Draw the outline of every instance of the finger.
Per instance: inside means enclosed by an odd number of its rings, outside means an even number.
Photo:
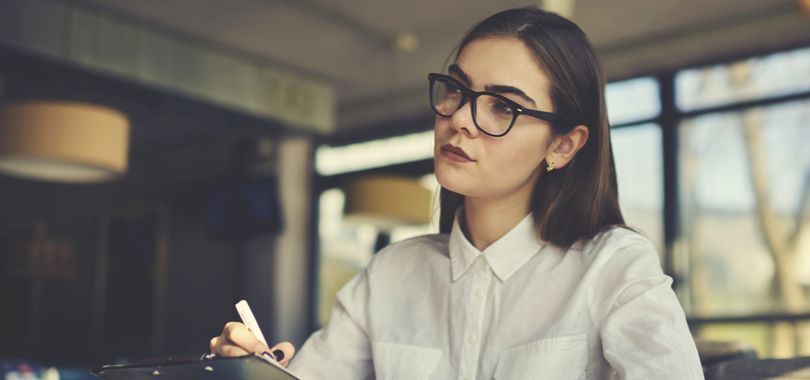
[[[221,338],[218,336],[210,339],[209,344],[210,351],[211,353],[215,353],[217,348],[221,343]]]
[[[295,348],[291,343],[287,342],[282,342],[273,346],[270,350],[271,353],[281,365],[286,366],[294,355],[295,353]]]
[[[240,347],[230,344],[224,344],[216,348],[218,349],[214,353],[221,356],[227,357],[242,356],[250,354]]]
[[[231,344],[233,344],[248,352],[260,353],[268,350],[267,346],[256,338],[254,334],[248,330],[244,324],[236,322],[229,322],[225,327],[223,334]]]
[[[221,335],[226,336],[231,330],[240,328],[241,327],[245,327],[243,323],[232,321],[230,321],[225,324]]]

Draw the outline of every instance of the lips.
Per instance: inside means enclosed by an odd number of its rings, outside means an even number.
[[[470,161],[475,161],[468,156],[464,150],[460,148],[448,143],[441,146],[441,150],[445,155],[449,155],[450,158],[459,158],[463,160]],[[455,157],[452,156],[455,155]]]

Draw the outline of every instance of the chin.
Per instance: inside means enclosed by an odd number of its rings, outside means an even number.
[[[437,180],[440,186],[455,193],[470,197],[475,197],[480,195],[481,186],[473,183],[469,180],[468,176],[460,175],[457,173],[442,173],[442,171],[437,168],[436,175]]]
[[[450,173],[445,172],[449,170],[443,170],[437,164],[436,171],[436,178],[440,186],[448,190],[461,194],[467,193],[464,191],[466,186],[462,183],[464,179],[455,174],[455,176]]]

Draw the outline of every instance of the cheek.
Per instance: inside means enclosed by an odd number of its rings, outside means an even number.
[[[485,167],[481,183],[482,189],[487,189],[489,194],[508,193],[524,186],[534,176],[537,171],[540,160],[533,157],[529,157],[525,154],[517,154],[517,150],[512,150],[500,157],[504,158],[495,162],[491,162],[492,166]]]
[[[449,124],[449,119],[437,116],[434,122],[434,143],[433,147],[434,151],[434,160],[438,160],[438,157],[441,145],[448,141],[453,133]]]
[[[434,124],[434,141],[435,171],[439,183],[444,187],[456,192],[471,196],[491,196],[513,191],[517,188],[524,186],[537,172],[538,168],[545,156],[550,136],[546,131],[536,130],[513,131],[514,136],[501,140],[497,139],[490,139],[484,136],[478,136],[477,146],[481,149],[475,151],[481,158],[475,166],[457,166],[439,159],[437,141],[445,141],[452,133],[445,120],[436,120]]]
[[[515,135],[515,139],[498,144],[488,146],[487,156],[491,158],[483,169],[483,180],[481,185],[487,188],[487,193],[494,194],[508,193],[526,187],[528,182],[534,182],[546,153],[547,141],[546,137],[533,135],[521,136]]]
[[[487,162],[487,171],[494,174],[511,178],[523,179],[532,175],[545,157],[545,144],[539,139],[530,139],[516,139],[507,143],[493,146],[488,149],[487,156],[493,158]]]
[[[450,133],[449,122],[449,118],[441,117],[436,115],[434,119],[434,136],[438,137],[441,136],[445,136]]]

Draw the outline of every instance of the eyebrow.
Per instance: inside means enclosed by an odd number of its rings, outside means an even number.
[[[450,73],[456,74],[466,85],[470,85],[472,83],[471,82],[468,75],[461,69],[459,65],[454,63],[449,66],[448,71]]]
[[[486,91],[503,94],[513,94],[522,97],[536,106],[536,102],[523,91],[516,87],[505,85],[488,85],[484,87]],[[461,69],[459,65],[454,63],[449,66],[448,71],[450,73],[456,74],[467,86],[471,85],[471,81],[468,75]]]

